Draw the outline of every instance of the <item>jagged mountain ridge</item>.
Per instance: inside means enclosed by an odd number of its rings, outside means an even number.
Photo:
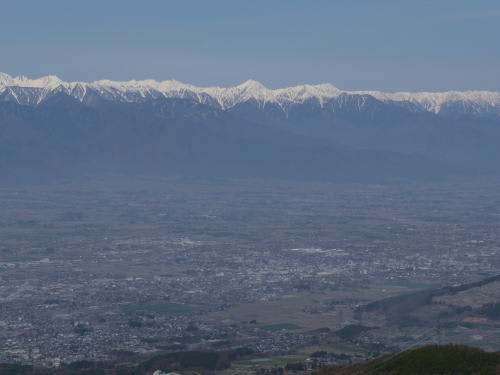
[[[438,114],[457,115],[500,115],[500,93],[487,91],[409,92],[387,93],[376,91],[351,91],[341,90],[330,84],[304,85],[278,89],[268,89],[257,81],[249,80],[237,86],[228,88],[216,87],[199,87],[174,80],[158,81],[153,80],[129,81],[124,82],[105,80],[90,82],[65,82],[55,76],[49,76],[33,79],[22,76],[14,77],[0,72],[0,101],[13,101],[19,104],[30,105],[38,105],[56,93],[62,92],[82,102],[89,103],[96,98],[126,102],[137,102],[161,98],[174,98],[185,99],[227,110],[247,102],[251,102],[262,108],[272,104],[287,114],[291,107],[302,104],[312,103],[322,108],[329,106],[332,111],[338,106],[339,98],[350,96],[360,96],[360,105],[368,97],[372,97],[382,102],[402,105],[414,111],[425,111]]]
[[[497,93],[488,92],[440,93],[429,95],[413,94],[414,101],[404,99],[406,94],[391,94],[342,91],[331,85],[305,85],[284,89],[270,90],[253,80],[232,88],[199,88],[174,81],[82,82],[64,82],[53,75],[33,80],[0,73],[0,171],[3,177],[34,174],[47,175],[58,171],[76,173],[84,171],[90,175],[99,171],[145,172],[157,174],[181,174],[210,176],[319,178],[340,181],[371,181],[396,178],[431,178],[452,175],[500,174],[500,119]],[[393,95],[397,100],[388,99],[384,96]]]

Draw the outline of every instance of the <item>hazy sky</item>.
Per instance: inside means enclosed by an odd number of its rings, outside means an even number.
[[[364,1],[348,0],[135,0],[82,0],[14,0],[2,2],[0,22],[0,71],[15,75],[21,74],[32,76],[55,74],[66,80],[172,78],[199,85],[234,85],[250,78],[258,80],[271,88],[306,83],[330,82],[343,89],[419,90],[474,89],[500,90],[500,1],[496,0],[368,0]]]

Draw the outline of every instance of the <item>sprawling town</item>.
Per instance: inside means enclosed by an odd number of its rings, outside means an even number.
[[[70,182],[35,189],[0,189],[0,361],[55,366],[80,360],[106,360],[161,351],[250,349],[255,355],[246,365],[256,366],[272,358],[292,358],[314,364],[333,364],[365,359],[420,344],[452,340],[500,350],[500,330],[498,321],[474,321],[475,315],[460,315],[461,323],[443,329],[439,320],[393,326],[389,318],[363,308],[371,303],[404,294],[466,284],[496,276],[500,266],[500,186],[465,183],[434,185],[373,186],[271,182],[151,180],[146,179],[133,182],[95,182],[88,186]],[[491,289],[492,298],[499,298],[497,289]]]

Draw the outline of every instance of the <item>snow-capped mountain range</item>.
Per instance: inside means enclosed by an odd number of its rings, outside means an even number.
[[[84,103],[91,102],[96,96],[106,100],[126,102],[139,102],[161,98],[175,98],[186,99],[226,110],[247,102],[256,103],[260,108],[273,103],[286,113],[292,106],[312,101],[322,107],[342,96],[370,96],[382,102],[404,104],[415,109],[440,114],[445,107],[449,113],[450,108],[459,114],[486,115],[500,115],[500,92],[484,91],[411,92],[388,93],[377,91],[348,91],[339,89],[330,84],[304,85],[278,89],[269,89],[257,81],[249,80],[237,86],[228,88],[216,87],[199,87],[174,80],[157,81],[153,80],[144,80],[118,81],[102,80],[91,82],[66,82],[53,75],[31,80],[24,76],[13,77],[4,73],[0,73],[0,101],[13,101],[19,104],[35,106],[42,103],[48,98],[57,93],[64,93]]]
[[[412,179],[485,174],[500,175],[500,93],[484,91],[451,91],[439,93],[387,93],[376,91],[345,91],[330,84],[306,85],[270,90],[258,82],[250,80],[234,87],[199,87],[172,80],[66,82],[53,75],[34,79],[0,73],[0,175],[3,180],[7,178],[31,180],[35,176],[123,173],[146,173],[164,175],[320,179],[339,181],[376,181],[380,179],[407,178]]]

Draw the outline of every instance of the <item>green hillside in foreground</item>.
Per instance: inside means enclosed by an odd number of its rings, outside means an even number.
[[[490,353],[480,349],[457,345],[447,345],[443,346],[428,346],[416,349],[410,350],[342,368],[338,367],[325,368],[314,373],[314,375],[362,375],[360,374],[380,375],[496,375],[500,374],[500,352]]]
[[[477,348],[455,345],[445,346],[429,346],[398,353],[344,367],[337,366],[322,369],[310,375],[500,375],[500,352],[490,353]],[[252,351],[245,349],[236,349],[231,351],[213,352],[206,352],[192,351],[158,354],[147,358],[138,359],[125,363],[79,361],[63,365],[59,368],[52,368],[36,367],[28,365],[0,363],[0,375],[150,375],[157,369],[167,372],[174,371],[184,375],[193,373],[204,374],[215,374],[219,370],[225,370],[225,373],[231,373],[231,363],[252,358]],[[293,370],[284,374],[294,374]]]

